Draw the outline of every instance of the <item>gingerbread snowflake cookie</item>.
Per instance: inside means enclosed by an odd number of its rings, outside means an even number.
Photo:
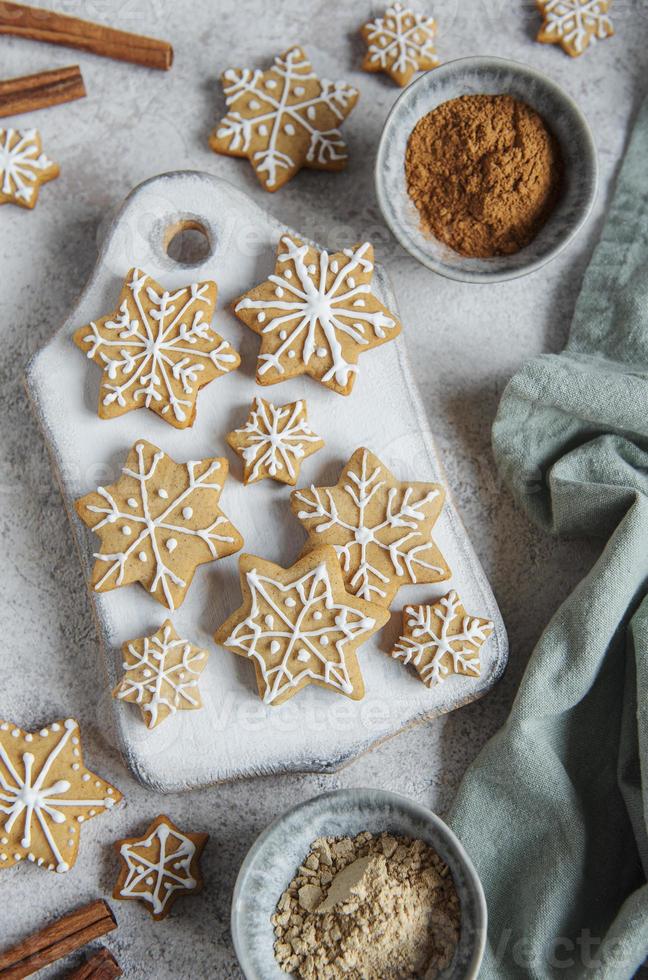
[[[200,859],[209,836],[205,833],[189,833],[181,831],[166,815],[159,815],[140,837],[133,837],[117,841],[114,846],[121,862],[120,872],[113,893],[114,899],[128,901],[141,901],[156,921],[164,919],[170,912],[174,903],[179,897],[198,893],[204,887],[200,867]]]
[[[294,486],[298,478],[302,461],[323,447],[324,441],[308,425],[306,403],[300,400],[277,407],[267,400],[256,397],[253,402],[245,426],[228,434],[227,439],[230,446],[242,457],[244,465],[244,482],[248,484],[266,478]]]
[[[335,486],[295,490],[291,495],[292,509],[308,531],[308,548],[325,544],[335,546],[347,589],[358,597],[389,607],[400,586],[438,582],[450,578],[450,569],[432,538],[432,529],[442,510],[445,494],[440,484],[397,480],[377,457],[365,448],[360,448],[351,456]]]
[[[80,842],[80,833],[83,823],[113,808],[123,797],[119,791],[84,766],[79,725],[73,718],[55,722],[36,732],[27,732],[6,721],[0,722],[0,870],[25,860],[51,871],[65,873],[75,864]]]
[[[536,0],[538,8],[543,18],[543,23],[537,36],[537,40],[542,43],[559,44],[567,54],[573,57],[579,56],[594,42],[612,36],[614,31],[609,15],[610,0]]]
[[[347,161],[347,149],[338,127],[352,110],[359,96],[358,91],[345,83],[319,79],[301,47],[296,46],[275,58],[273,66],[267,71],[229,68],[222,76],[222,83],[229,111],[209,137],[210,146],[215,152],[249,159],[261,184],[266,190],[275,191],[292,178],[302,167],[335,171],[343,169]]]
[[[217,286],[211,281],[194,283],[169,292],[140,269],[131,269],[127,276],[115,311],[78,329],[73,336],[75,344],[103,369],[99,398],[99,417],[106,419],[114,418],[134,409],[146,406],[177,429],[192,426],[196,416],[196,401],[199,389],[240,365],[239,355],[210,325],[216,304]]]
[[[351,595],[346,590],[333,548],[323,547],[314,550],[287,569],[255,556],[244,555],[239,559],[243,605],[216,631],[215,640],[238,655],[253,660],[259,693],[266,705],[280,705],[308,684],[315,684],[357,700],[364,696],[364,684],[356,654],[357,647],[381,628],[389,618],[388,612],[379,606]]]
[[[480,649],[494,630],[492,621],[467,614],[456,591],[452,590],[433,605],[407,606],[403,611],[403,632],[392,652],[392,657],[414,666],[422,681],[429,687],[439,684],[451,674],[480,676]]]
[[[27,209],[33,209],[37,202],[41,185],[58,177],[60,172],[58,164],[48,158],[42,150],[41,138],[39,132],[33,129],[22,132],[12,128],[6,129],[0,127],[0,204],[12,203]]]
[[[384,15],[366,23],[361,29],[361,34],[368,47],[362,66],[366,72],[386,72],[400,86],[407,85],[416,71],[431,69],[439,64],[434,45],[436,26],[433,18],[415,12],[397,2],[387,8]]]
[[[183,710],[194,710],[203,707],[199,691],[199,678],[206,665],[208,652],[179,637],[170,620],[166,620],[158,631],[150,636],[140,637],[125,643],[122,648],[124,676],[113,692],[113,698],[137,704],[149,729],[153,729],[171,715]]]
[[[243,539],[219,507],[219,500],[228,471],[228,462],[223,458],[211,458],[179,464],[156,446],[140,439],[130,450],[119,481],[107,487],[102,486],[75,502],[78,516],[99,536],[101,543],[91,575],[91,587],[99,593],[138,581],[161,603],[170,609],[177,608],[183,601],[197,566],[232,554],[242,547]]]
[[[306,373],[332,390],[344,395],[350,394],[358,371],[357,362],[361,353],[394,339],[401,331],[401,323],[379,301],[371,291],[374,262],[373,247],[367,242],[330,255],[287,234],[282,236],[278,245],[274,274],[234,302],[233,306],[236,316],[261,337],[257,369],[257,382],[262,385],[271,385]]]

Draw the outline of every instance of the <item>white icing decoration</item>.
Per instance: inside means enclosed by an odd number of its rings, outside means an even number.
[[[169,627],[165,625],[162,638],[156,635],[144,638],[143,649],[140,653],[133,643],[128,643],[128,652],[132,660],[124,665],[126,671],[116,695],[120,699],[131,698],[135,695],[134,701],[149,717],[148,725],[152,728],[157,724],[160,709],[163,705],[170,714],[175,714],[182,702],[192,707],[199,706],[199,699],[194,696],[206,656],[205,651],[193,649],[189,642],[180,638],[172,639]],[[139,677],[139,672],[143,673],[144,680]],[[193,669],[200,664],[200,670]]]
[[[296,479],[299,464],[305,454],[308,444],[321,443],[320,437],[313,432],[303,414],[304,402],[298,401],[291,405],[279,407],[256,398],[250,415],[243,428],[235,430],[236,435],[245,436],[246,441],[244,447],[239,450],[247,468],[252,467],[248,478],[254,482],[261,474],[262,469],[266,468],[272,478],[284,470],[292,480]]]
[[[55,761],[68,742],[72,732],[76,730],[76,723],[69,719],[65,724],[63,733],[42,763],[38,771],[34,770],[35,756],[28,752],[22,754],[23,775],[20,774],[4,746],[0,743],[0,812],[8,816],[2,827],[9,834],[18,820],[24,815],[23,828],[20,846],[26,849],[31,846],[33,821],[37,822],[39,833],[45,840],[56,863],[56,871],[62,873],[69,870],[69,865],[62,857],[53,835],[51,824],[58,825],[65,822],[64,808],[75,808],[91,806],[108,807],[114,803],[106,799],[85,799],[65,798],[72,788],[69,781],[64,779],[48,782],[48,775]],[[15,854],[15,859],[20,861],[21,855]]]
[[[175,891],[191,891],[196,887],[197,883],[190,870],[196,851],[194,843],[181,832],[162,823],[147,837],[133,843],[122,844],[120,853],[128,868],[128,873],[120,891],[121,896],[144,900],[151,905],[156,916],[162,914],[171,896]],[[159,855],[154,859],[147,856],[147,852],[153,847],[159,850]]]
[[[226,72],[224,86],[226,102],[230,109],[217,128],[217,137],[228,141],[228,150],[247,153],[255,136],[263,136],[265,145],[252,155],[251,159],[258,173],[267,175],[265,181],[270,188],[276,185],[279,170],[296,171],[303,162],[325,165],[347,159],[346,147],[338,128],[330,128],[331,113],[341,123],[350,110],[349,106],[358,92],[346,83],[318,79],[303,51],[296,48],[276,58],[272,68],[273,78],[265,79],[259,70],[244,69]],[[294,147],[302,152],[299,160],[285,150],[278,150],[277,142],[282,130],[291,135],[298,133],[310,136],[308,146],[296,141]],[[306,80],[317,82],[310,97],[304,88],[297,101],[288,101],[293,83]],[[248,101],[248,95],[261,94],[263,103]],[[260,90],[281,88],[275,95]],[[251,118],[242,115],[246,110],[257,113]],[[318,109],[323,110],[321,123],[317,121]],[[261,126],[267,126],[264,133]]]
[[[182,517],[187,520],[191,519],[193,515],[193,509],[190,507],[185,507],[182,511]]]
[[[335,545],[344,573],[350,573],[356,547],[357,567],[348,580],[347,588],[352,593],[366,600],[386,597],[387,593],[383,586],[391,581],[370,559],[370,547],[389,557],[395,575],[415,584],[419,568],[443,575],[444,569],[425,560],[424,555],[434,545],[428,536],[420,532],[420,524],[428,519],[427,506],[439,497],[440,489],[430,489],[418,500],[413,499],[415,488],[405,487],[401,492],[394,486],[390,487],[384,508],[380,515],[376,514],[375,503],[371,509],[375,522],[369,527],[367,517],[369,506],[375,496],[389,481],[380,479],[383,467],[378,463],[371,473],[367,474],[367,450],[363,452],[359,476],[352,471],[348,472],[349,481],[341,490],[353,505],[356,519],[351,523],[341,517],[331,490],[337,488],[315,488],[295,491],[293,497],[305,507],[296,515],[318,534],[335,527],[345,532],[346,543]],[[404,533],[396,541],[390,532],[401,527]]]
[[[328,570],[325,563],[321,563],[293,582],[284,584],[253,569],[245,574],[251,594],[251,610],[248,616],[236,626],[225,642],[225,646],[242,651],[257,664],[265,686],[262,700],[269,704],[288,690],[300,684],[306,678],[317,679],[349,695],[354,691],[346,663],[345,650],[347,643],[355,641],[374,630],[375,620],[334,599]],[[306,626],[319,608],[334,622],[312,627]],[[262,651],[269,638],[273,657],[283,651],[278,663],[269,667]],[[276,625],[270,630],[263,625],[267,610],[272,610]],[[325,637],[334,649],[327,657],[318,649]],[[303,659],[298,655],[301,649],[309,653],[308,667],[300,668]],[[286,594],[283,604],[274,598],[278,594]]]
[[[210,482],[210,477],[220,469],[220,461],[213,460],[202,475],[196,476],[196,460],[185,463],[190,484],[156,517],[151,514],[147,484],[153,478],[158,464],[166,455],[160,450],[155,450],[149,465],[145,461],[143,444],[137,444],[136,449],[138,462],[136,471],[124,466],[123,475],[136,479],[140,485],[142,516],[123,514],[117,502],[105,487],[97,487],[97,493],[107,502],[105,507],[91,504],[87,506],[87,511],[103,516],[91,527],[95,531],[121,518],[126,518],[141,530],[125,551],[114,553],[93,553],[96,559],[109,563],[108,569],[94,587],[98,591],[114,575],[116,587],[122,584],[127,560],[135,553],[144,562],[147,553],[138,551],[143,543],[150,543],[155,567],[155,573],[149,589],[152,594],[161,586],[168,608],[175,608],[170,584],[183,588],[186,582],[162,560],[159,543],[167,538],[166,532],[200,538],[208,548],[213,559],[218,557],[217,543],[233,544],[233,537],[216,533],[217,528],[230,523],[222,512],[205,528],[196,529],[173,523],[170,515],[196,490],[205,489],[216,491],[217,500],[223,486],[218,482]],[[188,518],[193,512],[189,506],[182,510],[183,517]]]
[[[392,653],[392,657],[421,668],[419,672],[424,683],[430,687],[442,682],[450,671],[446,658],[450,657],[454,673],[466,673],[478,676],[480,672],[479,648],[494,628],[492,622],[465,615],[461,619],[461,627],[458,632],[448,633],[459,617],[457,610],[461,601],[453,589],[433,605],[406,608],[407,626],[412,635],[401,636]],[[433,654],[428,663],[421,667],[421,661],[430,654]],[[440,620],[441,629],[436,628],[436,619]]]
[[[7,129],[0,128],[0,193],[30,203],[33,198],[43,173],[53,166],[53,162],[41,151],[38,133],[34,128],[23,132],[11,128]]]
[[[358,367],[345,359],[341,339],[349,337],[359,348],[369,344],[368,333],[382,341],[397,322],[381,310],[360,313],[351,305],[356,297],[370,292],[370,286],[365,282],[348,289],[343,282],[351,271],[359,268],[364,273],[372,270],[373,264],[364,256],[371,246],[367,242],[354,249],[345,249],[343,253],[348,261],[335,275],[330,287],[326,285],[329,268],[329,254],[325,251],[319,252],[319,269],[311,276],[304,261],[310,246],[298,243],[288,236],[282,236],[281,243],[283,250],[277,257],[279,263],[292,263],[300,285],[289,282],[288,268],[282,276],[272,274],[268,280],[289,292],[290,300],[241,298],[235,311],[249,309],[265,311],[271,319],[263,329],[263,335],[276,332],[282,342],[273,352],[260,353],[258,373],[262,376],[272,369],[283,375],[286,371],[281,359],[286,352],[290,356],[294,345],[299,343],[302,363],[308,365],[314,353],[322,358],[321,349],[325,351],[330,364],[319,380],[326,384],[333,381],[341,386],[347,385],[351,374],[357,373]],[[282,331],[285,325],[290,325],[284,340]]]
[[[100,326],[92,320],[89,325],[90,332],[82,338],[89,346],[86,352],[88,358],[94,359],[98,356],[108,379],[102,385],[104,392],[103,403],[106,407],[115,402],[121,407],[126,406],[126,392],[149,409],[155,403],[162,404],[162,417],[171,409],[177,422],[184,422],[194,405],[197,392],[196,384],[207,363],[222,374],[232,370],[237,365],[237,355],[228,343],[210,328],[204,313],[210,314],[209,283],[195,283],[171,293],[165,290],[157,292],[150,277],[136,268],[128,285],[137,316],[133,317],[129,303],[124,300],[115,319],[108,319]],[[152,305],[147,313],[141,300],[144,293]],[[199,349],[199,343],[209,342],[208,350]],[[191,397],[182,398],[179,392]]]
[[[580,55],[592,41],[604,39],[612,33],[612,26],[608,13],[609,0],[543,0],[541,9],[545,20],[542,32],[558,41],[563,41]]]
[[[407,74],[438,60],[434,46],[434,38],[436,26],[432,18],[403,7],[401,3],[395,3],[386,10],[384,16],[369,22],[366,26],[368,46],[367,56],[369,61],[382,69],[399,74]]]

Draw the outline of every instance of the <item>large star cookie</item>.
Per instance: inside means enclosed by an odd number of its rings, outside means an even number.
[[[391,656],[415,667],[422,681],[429,687],[439,684],[450,674],[480,676],[480,649],[494,629],[494,624],[488,620],[467,614],[457,593],[453,590],[432,605],[408,606],[403,611],[403,632],[392,652]]]
[[[56,178],[59,174],[59,167],[42,152],[41,138],[39,132],[33,129],[22,132],[11,128],[7,129],[0,128],[0,204],[12,203],[28,209],[34,208],[37,202],[41,185]]]
[[[390,617],[387,610],[351,595],[346,591],[335,552],[332,548],[323,547],[314,550],[287,569],[251,555],[241,555],[240,570],[243,604],[216,632],[214,640],[239,655],[254,661],[259,694],[267,705],[280,705],[310,683],[339,692],[356,701],[364,696],[364,683],[356,655],[357,647],[382,627]]]
[[[211,458],[179,464],[151,443],[141,439],[131,448],[118,483],[106,487],[100,487],[75,502],[79,517],[100,537],[101,550],[94,555],[96,560],[91,575],[91,587],[98,592],[103,592],[138,581],[161,603],[170,609],[177,608],[183,601],[197,566],[232,554],[243,546],[243,538],[217,505],[229,470],[225,458]]]
[[[302,48],[296,46],[276,58],[272,67],[266,71],[231,68],[224,72],[222,82],[229,111],[212,133],[209,142],[215,152],[249,159],[261,184],[266,190],[275,191],[289,180],[303,167],[334,171],[343,169],[347,160],[347,149],[338,127],[354,107],[359,95],[357,90],[343,82],[333,82],[317,77]]]
[[[361,29],[361,34],[368,46],[362,66],[366,72],[386,72],[400,86],[407,85],[416,71],[432,69],[439,64],[434,45],[436,26],[434,19],[425,15],[416,13],[397,2],[386,9],[384,16],[368,22]]]
[[[140,269],[131,269],[124,282],[116,311],[78,329],[73,336],[74,343],[103,369],[99,398],[99,416],[107,420],[141,407],[149,408],[176,428],[192,426],[196,416],[196,401],[199,389],[240,365],[239,354],[209,326],[215,309],[217,287],[213,281],[195,283],[169,292]]]
[[[235,314],[250,328],[262,337],[257,366],[257,382],[262,385],[271,385],[306,373],[337,393],[349,395],[354,385],[359,354],[396,338],[401,330],[401,323],[374,296],[370,288],[374,267],[373,247],[367,242],[330,255],[289,235],[283,235],[278,245],[274,274],[233,303]]]
[[[140,637],[127,642],[122,646],[124,676],[113,692],[114,698],[138,704],[148,729],[152,729],[177,711],[200,709],[202,705],[199,689],[199,678],[206,665],[208,653],[178,635],[170,620],[166,620],[158,631],[150,636]]]
[[[81,827],[84,822],[114,807],[123,797],[118,790],[86,768],[83,763],[80,729],[76,720],[68,719],[55,722],[37,732],[26,732],[8,722],[0,722],[0,869],[9,867],[25,859],[51,871],[66,872],[75,864],[79,848]]]
[[[121,860],[120,872],[112,896],[118,900],[141,901],[155,920],[159,921],[167,916],[178,897],[196,894],[203,888],[203,881],[200,868],[200,859],[209,836],[207,833],[184,833],[166,815],[159,815],[149,826],[142,836],[118,840],[114,847]]]
[[[300,400],[277,407],[267,400],[256,397],[253,402],[245,426],[226,435],[229,445],[242,457],[244,465],[244,482],[248,484],[268,477],[280,482],[294,486],[298,478],[302,461],[323,447],[324,441],[308,425],[306,403]]]
[[[537,6],[543,18],[543,23],[537,36],[537,40],[542,43],[558,44],[572,57],[580,56],[594,41],[605,39],[615,33],[608,13],[611,0],[536,0]]]
[[[295,490],[291,495],[291,507],[308,532],[308,548],[333,544],[338,555],[347,589],[355,595],[388,608],[400,586],[438,582],[450,577],[450,569],[431,536],[432,529],[443,507],[445,492],[439,484],[404,481],[398,481],[377,457],[363,447],[351,456],[335,486]]]

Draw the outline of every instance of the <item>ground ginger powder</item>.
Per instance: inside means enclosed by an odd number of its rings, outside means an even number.
[[[310,852],[280,900],[272,920],[276,934],[275,957],[283,970],[305,980],[431,980],[450,964],[460,935],[460,904],[449,869],[433,849],[420,840],[363,833],[354,838],[320,838],[311,845]]]
[[[536,235],[551,213],[560,192],[562,163],[559,146],[540,116],[526,104],[508,95],[466,95],[442,104],[419,120],[409,137],[405,165],[408,192],[420,214],[423,229],[461,254],[474,257],[487,257],[514,253],[525,247]]]

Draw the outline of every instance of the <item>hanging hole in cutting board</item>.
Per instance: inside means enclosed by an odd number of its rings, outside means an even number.
[[[164,232],[164,248],[169,258],[183,266],[194,266],[202,264],[212,253],[212,243],[206,227],[200,222],[194,219],[182,219],[169,226]]]

